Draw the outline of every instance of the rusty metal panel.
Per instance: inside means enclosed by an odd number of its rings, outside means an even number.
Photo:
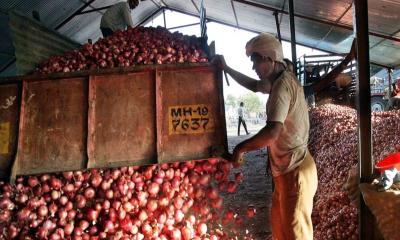
[[[71,78],[67,79],[36,81],[24,81],[21,106],[19,133],[19,141],[17,155],[12,171],[12,178],[18,175],[24,175],[50,172],[75,170],[86,168],[87,109],[88,109],[87,97],[87,78]]]
[[[0,85],[0,178],[7,178],[13,162],[16,148],[18,131],[19,105],[19,84],[9,84],[7,85]]]
[[[223,102],[221,88],[221,78],[213,67],[197,67],[199,68],[179,69],[162,71],[158,71],[156,75],[157,101],[157,130],[158,162],[170,162],[180,160],[201,159],[210,157],[210,151],[211,147],[220,146],[226,149],[226,136],[225,119],[223,109]]]
[[[155,80],[153,71],[144,71],[135,73],[96,76],[92,76],[90,80],[89,96],[90,100],[89,109],[89,128],[88,151],[89,159],[88,168],[113,167],[131,165],[139,165],[156,163],[156,153],[155,94]]]
[[[48,28],[41,23],[17,11],[10,11],[9,14],[10,22],[9,20],[10,31],[15,49],[16,63],[18,74],[25,74],[32,71],[42,62],[48,59],[49,57],[63,54],[68,51],[79,48],[80,44],[51,29]]]

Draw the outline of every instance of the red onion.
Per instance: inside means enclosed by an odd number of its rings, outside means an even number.
[[[32,176],[28,178],[28,185],[32,188],[38,185],[39,183],[39,181],[36,177]]]
[[[11,219],[11,212],[8,210],[1,210],[0,213],[0,224],[5,222],[9,222]]]
[[[8,198],[2,197],[0,200],[0,209],[7,210],[13,210],[15,206],[13,202]]]
[[[86,198],[82,195],[77,195],[75,199],[75,202],[76,206],[78,209],[83,208],[86,206]]]
[[[39,207],[38,212],[39,216],[43,217],[47,217],[48,213],[48,209],[47,206],[43,205]]]
[[[90,187],[86,189],[85,190],[84,195],[86,198],[87,199],[91,199],[95,197],[95,193],[96,194],[94,189]]]

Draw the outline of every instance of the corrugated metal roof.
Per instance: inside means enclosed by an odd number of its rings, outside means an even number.
[[[353,33],[352,28],[353,13],[351,8],[352,0],[321,1],[317,0],[294,0],[295,9],[296,39],[298,43],[330,52],[343,53],[349,50]],[[288,10],[288,0],[204,0],[208,19],[245,29],[258,32],[276,32],[275,23],[275,18],[272,14],[274,10],[278,11],[281,28],[281,34],[284,39],[290,40]],[[9,33],[7,13],[12,9],[16,9],[28,15],[34,10],[39,11],[43,23],[50,28],[54,29],[67,20],[86,4],[91,4],[82,10],[86,11],[111,5],[119,0],[54,0],[50,1],[42,0],[29,1],[17,0],[1,0],[0,5],[0,25],[1,29],[0,40],[0,72],[12,58],[13,50]],[[400,0],[369,0],[369,29],[375,34],[370,37],[370,51],[371,61],[387,66],[398,67],[400,63],[400,27],[398,23],[400,19]],[[57,30],[62,34],[81,43],[86,42],[88,38],[95,40],[100,36],[99,26],[101,16],[105,9],[75,16]],[[197,16],[201,0],[148,0],[140,3],[137,9],[133,10],[133,21],[137,24],[150,17],[163,7]],[[386,35],[390,40],[386,40],[376,35]]]
[[[39,22],[23,15],[13,10],[9,15],[10,17],[10,25],[13,43],[16,49],[15,53],[17,61],[16,62],[18,74],[29,74],[38,64],[52,56],[56,55],[60,55],[70,50],[78,48],[79,44],[54,31],[48,29]]]

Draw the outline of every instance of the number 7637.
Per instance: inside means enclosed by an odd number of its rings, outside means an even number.
[[[201,129],[206,130],[207,125],[209,122],[209,118],[205,118],[201,117],[202,118],[196,118],[186,119],[180,120],[182,119],[176,119],[172,120],[173,131],[176,131],[179,126],[181,129],[186,131],[190,129],[195,131]]]

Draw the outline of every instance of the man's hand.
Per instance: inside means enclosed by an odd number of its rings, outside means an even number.
[[[244,162],[244,156],[245,150],[244,152],[243,148],[241,144],[239,144],[234,148],[233,153],[232,160],[231,160],[234,165],[239,166],[243,164]]]
[[[218,67],[223,70],[226,70],[227,66],[226,62],[223,55],[215,55],[213,59],[212,60],[212,64],[214,64]]]
[[[349,198],[353,204],[357,206],[358,205],[360,192],[359,185],[358,167],[356,165],[349,170],[348,176],[346,182],[343,186],[343,190],[347,193]]]

